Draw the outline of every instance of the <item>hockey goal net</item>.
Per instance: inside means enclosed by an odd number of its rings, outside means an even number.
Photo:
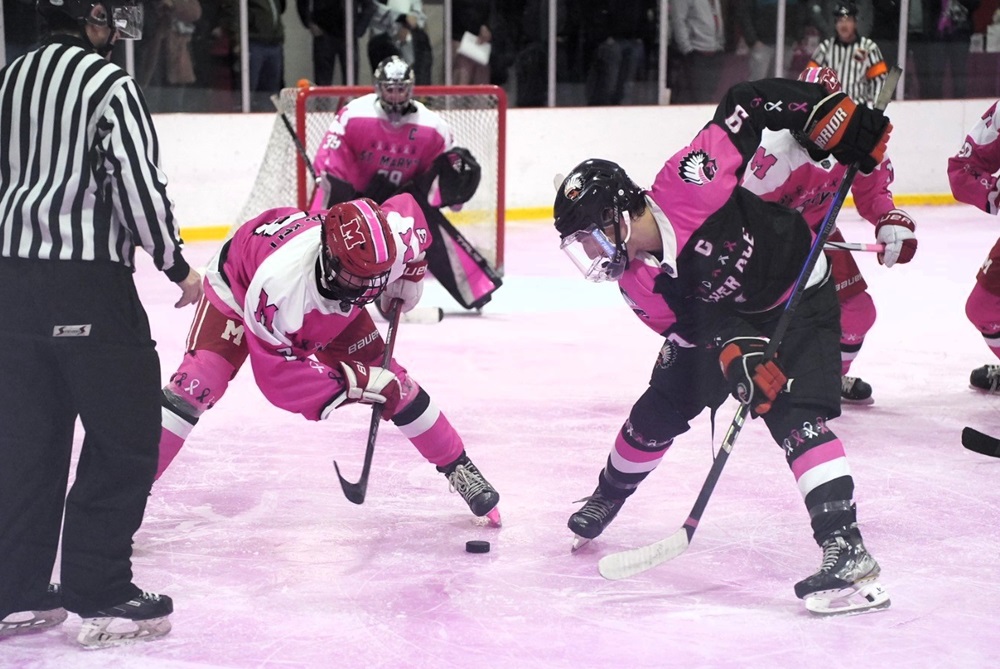
[[[443,213],[499,272],[503,269],[505,128],[507,104],[505,92],[498,86],[417,86],[413,96],[444,118],[452,129],[455,145],[468,148],[482,167],[482,179],[475,196],[457,213],[444,208]],[[241,211],[240,222],[250,219],[268,208],[283,206],[306,208],[314,188],[314,180],[280,115],[276,114],[275,121],[262,163],[249,198]],[[372,87],[322,87],[284,88],[277,99],[278,108],[290,122],[310,160],[315,156],[321,140],[339,109],[352,99],[372,92]]]

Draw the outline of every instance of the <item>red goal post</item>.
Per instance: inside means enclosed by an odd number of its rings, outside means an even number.
[[[443,117],[452,129],[455,146],[467,147],[482,167],[482,180],[475,196],[457,213],[444,208],[443,213],[501,274],[504,262],[504,195],[507,97],[504,90],[497,86],[416,86],[413,97]],[[294,124],[298,136],[310,158],[314,156],[324,135],[339,109],[349,101],[373,91],[371,86],[338,87],[312,87],[283,89],[279,99],[279,107]],[[277,118],[258,181],[261,190],[270,190],[279,181],[284,182],[282,172],[294,178],[294,191],[289,193],[280,185],[281,198],[305,209],[314,188],[312,176],[279,117]]]

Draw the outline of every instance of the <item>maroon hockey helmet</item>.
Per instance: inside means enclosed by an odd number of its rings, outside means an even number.
[[[370,303],[380,295],[386,286],[390,271],[396,258],[396,249],[391,230],[381,209],[373,200],[362,198],[334,205],[325,215],[322,228],[322,241],[321,262],[324,285],[334,299],[360,306]]]
[[[824,86],[828,93],[832,93],[841,92],[842,86],[837,73],[832,69],[828,67],[813,66],[805,68],[799,75],[798,80],[813,83],[818,83]]]

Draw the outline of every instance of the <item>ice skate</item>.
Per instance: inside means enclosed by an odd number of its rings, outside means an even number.
[[[970,387],[983,392],[993,394],[1000,393],[1000,365],[996,364],[987,364],[972,371],[970,377]]]
[[[138,596],[122,604],[91,612],[79,612],[83,621],[77,641],[87,649],[97,649],[130,644],[139,641],[150,640],[167,634],[171,628],[169,617],[173,610],[172,600],[168,596],[143,592]]]
[[[464,499],[475,516],[487,518],[490,524],[497,526],[501,526],[501,520],[498,508],[499,494],[471,461],[464,451],[462,455],[452,463],[444,467],[437,467],[438,471],[443,473],[448,478],[450,491],[459,493]]]
[[[858,405],[869,405],[874,403],[871,386],[859,378],[846,375],[842,377],[842,384],[841,393],[842,403]]]
[[[61,624],[67,617],[67,612],[61,606],[61,593],[59,584],[49,584],[46,596],[31,610],[12,612],[0,620],[0,639],[16,635],[29,634],[45,630]]]
[[[818,572],[795,584],[795,595],[805,601],[806,609],[812,613],[825,616],[862,613],[866,611],[888,608],[891,603],[887,592],[879,583],[880,567],[873,557],[869,554],[859,536],[847,537],[838,535],[823,543],[823,561]]]
[[[576,536],[571,550],[575,552],[600,535],[617,514],[625,500],[606,497],[598,486],[592,495],[579,500],[575,503],[586,502],[580,510],[571,515],[567,524]]]

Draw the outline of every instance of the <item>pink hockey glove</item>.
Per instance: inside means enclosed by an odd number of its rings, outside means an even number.
[[[875,231],[877,241],[885,245],[885,251],[878,254],[879,263],[889,267],[897,263],[903,264],[909,262],[913,257],[916,251],[918,243],[914,234],[915,223],[906,213],[898,209],[893,209],[878,220]]]
[[[386,286],[380,298],[380,305],[383,312],[388,314],[393,298],[402,300],[401,309],[403,313],[411,311],[418,303],[422,295],[423,287],[422,280],[426,272],[427,266],[427,260],[417,260],[404,265],[404,272],[402,276]]]
[[[369,366],[356,361],[339,362],[343,375],[344,389],[324,408],[320,419],[328,418],[332,410],[351,403],[372,404],[383,404],[384,408],[382,418],[388,420],[393,416],[400,399],[401,391],[397,377],[390,369],[374,366]]]

